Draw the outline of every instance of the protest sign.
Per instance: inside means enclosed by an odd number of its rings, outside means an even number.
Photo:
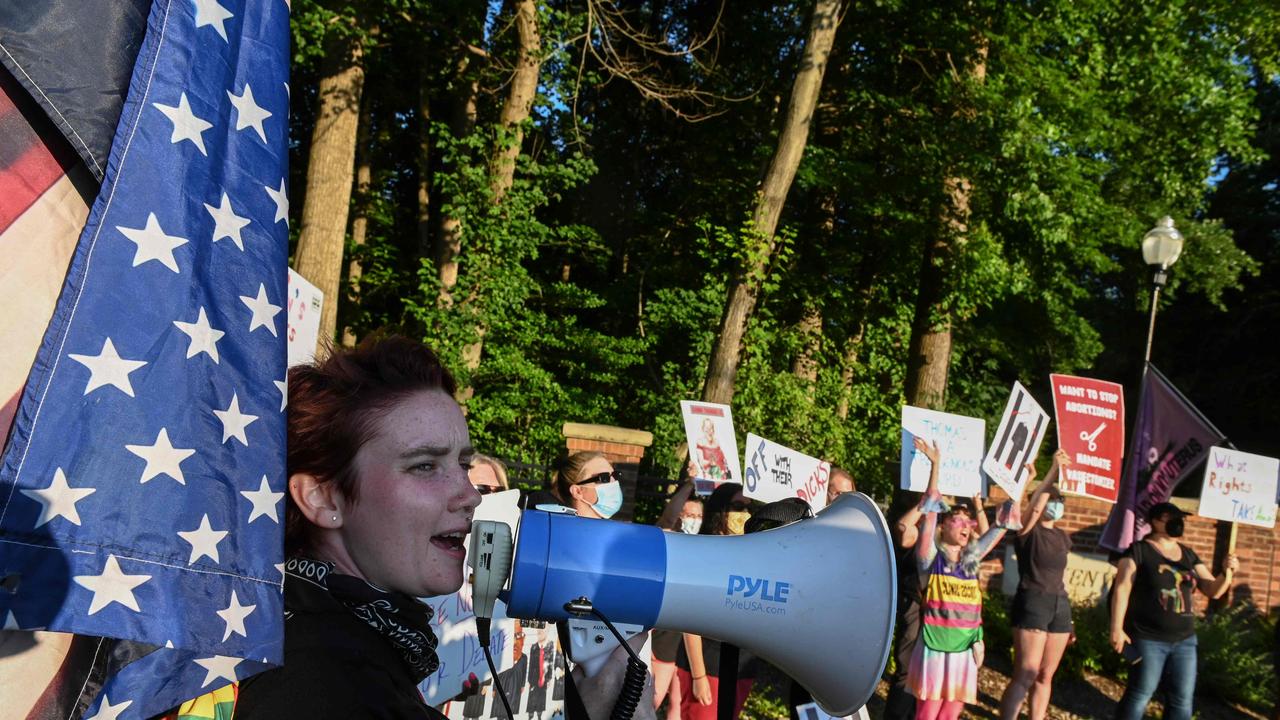
[[[755,435],[747,434],[747,467],[745,473],[744,496],[764,502],[771,502],[791,497],[798,497],[806,501],[815,512],[825,507],[827,487],[830,473],[830,464]]]
[[[985,436],[985,422],[979,419],[904,405],[902,409],[901,488],[922,493],[926,490],[931,467],[928,459],[914,450],[913,441],[916,436],[929,443],[937,443],[940,452],[939,489],[942,494],[969,497],[983,493],[984,487],[981,468]]]
[[[315,286],[289,267],[288,274],[287,307],[287,333],[288,363],[289,367],[310,362],[314,357],[318,341],[320,314],[323,301],[323,293]]]
[[[990,448],[982,466],[988,477],[995,481],[1013,498],[1021,497],[1027,478],[1025,464],[1035,458],[1048,425],[1048,416],[1023,385],[1015,381],[1013,388]]]
[[[1271,528],[1275,525],[1276,510],[1277,476],[1280,471],[1280,460],[1220,447],[1212,447],[1205,465],[1205,473],[1198,515],[1205,517]]]
[[[849,716],[837,717],[829,714],[815,703],[811,702],[795,706],[796,716],[801,720],[869,720],[870,717],[865,707],[860,708],[853,714]]]
[[[698,494],[709,494],[723,482],[741,482],[742,477],[731,410],[727,405],[682,400],[681,406],[689,452],[689,476],[695,480],[695,489]]]
[[[436,650],[440,665],[419,687],[429,705],[438,706],[458,696],[467,681],[474,683],[482,690],[464,702],[452,703],[448,715],[452,718],[466,717],[490,717],[490,711],[496,706],[498,717],[503,714],[500,701],[494,706],[493,680],[479,642],[475,624],[470,585],[465,583],[459,591],[449,595],[423,598],[433,611],[432,626],[439,643]],[[552,677],[552,659],[559,652],[554,631],[539,630],[536,623],[521,623],[506,616],[504,603],[498,601],[491,626],[491,646],[501,682],[515,711],[519,707],[515,702],[527,699],[538,706],[538,693],[525,691],[530,676],[543,681]],[[514,530],[519,520],[519,490],[511,490],[483,496],[474,516],[475,520],[495,520],[509,524]],[[529,673],[530,661],[541,663],[539,674]],[[549,700],[552,696],[543,691],[543,701]]]
[[[1053,394],[1059,448],[1068,452],[1072,465],[1061,472],[1058,487],[1065,493],[1087,496],[1112,502],[1117,500],[1124,445],[1124,411],[1123,388],[1118,383],[1051,373],[1050,378]]]

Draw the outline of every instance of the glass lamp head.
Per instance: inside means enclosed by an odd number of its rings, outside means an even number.
[[[1155,227],[1146,233],[1142,241],[1142,249],[1145,262],[1149,265],[1165,270],[1177,261],[1183,248],[1184,238],[1174,226],[1174,222],[1171,217],[1165,216],[1158,221]]]

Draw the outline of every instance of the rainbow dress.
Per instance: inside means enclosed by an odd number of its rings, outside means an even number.
[[[913,653],[907,676],[907,689],[920,700],[960,701],[974,704],[977,700],[978,665],[973,650],[975,645],[982,641],[982,596],[978,581],[978,565],[981,559],[980,543],[971,543],[962,552],[959,561],[950,563],[943,551],[935,546],[934,556],[922,573],[925,577],[921,617],[921,634]]]

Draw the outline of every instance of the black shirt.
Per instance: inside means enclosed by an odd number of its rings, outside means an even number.
[[[1152,545],[1146,541],[1134,542],[1125,556],[1134,559],[1136,571],[1125,619],[1125,631],[1133,639],[1143,639],[1171,643],[1187,639],[1194,634],[1193,592],[1196,585],[1195,568],[1201,561],[1193,550],[1180,543],[1181,557],[1177,562],[1167,559]]]
[[[1059,528],[1048,528],[1038,523],[1027,534],[1015,537],[1015,546],[1019,579],[1018,591],[1030,590],[1053,595],[1067,595],[1063,579],[1072,542],[1066,532]]]
[[[336,718],[368,720],[443,720],[444,716],[424,703],[411,668],[391,642],[356,616],[321,587],[289,578],[285,584],[286,623],[283,666],[254,676],[241,683],[235,710],[236,720],[266,720]]]

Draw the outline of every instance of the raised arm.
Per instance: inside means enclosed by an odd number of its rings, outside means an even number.
[[[931,445],[926,443],[922,438],[916,437],[913,441],[914,448],[928,459],[931,464],[928,486],[918,508],[918,512],[923,514],[924,519],[915,546],[915,552],[918,565],[923,568],[928,566],[933,560],[937,550],[933,541],[936,530],[938,513],[942,502],[938,488],[940,459],[940,452],[935,442]]]
[[[1030,533],[1041,517],[1049,499],[1049,491],[1058,480],[1060,468],[1069,466],[1071,462],[1065,450],[1060,449],[1055,452],[1052,465],[1044,478],[1032,493],[1022,512],[1022,528],[1017,534],[1021,536]]]
[[[1199,589],[1211,599],[1217,599],[1224,595],[1231,585],[1234,574],[1239,569],[1239,562],[1236,554],[1232,553],[1227,555],[1223,574],[1216,578],[1203,563],[1197,563],[1194,569]]]
[[[990,524],[986,514],[980,491],[972,497],[972,501],[976,517],[975,518],[979,535],[984,535],[990,530]]]
[[[656,525],[664,530],[677,526],[677,522],[684,505],[691,496],[694,490],[693,478],[689,478],[678,487],[666,504]]]

